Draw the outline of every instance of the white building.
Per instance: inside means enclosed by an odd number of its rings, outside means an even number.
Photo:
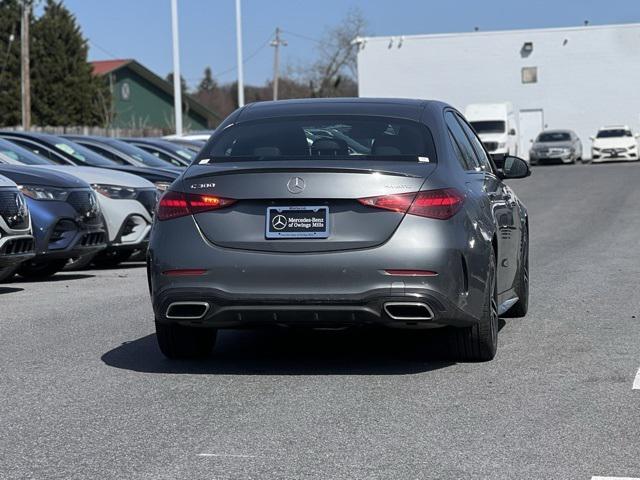
[[[582,140],[585,153],[590,151],[590,137],[603,125],[628,124],[636,134],[640,131],[640,24],[488,32],[361,38],[358,56],[359,95],[363,97],[394,97],[436,99],[448,102],[463,112],[468,103],[512,102],[519,120],[520,152],[528,152],[532,139],[543,129],[568,128],[574,130]]]

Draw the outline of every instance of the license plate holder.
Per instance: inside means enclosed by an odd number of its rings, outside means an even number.
[[[329,234],[329,210],[327,206],[275,206],[277,207],[267,207],[265,235],[267,239],[295,239],[318,238],[328,238]]]

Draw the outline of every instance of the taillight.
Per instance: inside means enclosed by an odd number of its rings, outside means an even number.
[[[463,195],[456,190],[451,188],[435,190],[419,192],[411,206],[408,213],[420,216],[444,220],[450,218],[460,210],[464,201]]]
[[[226,207],[236,202],[236,200],[209,195],[197,194],[190,194],[179,192],[167,191],[161,198],[158,204],[157,213],[158,220],[166,220],[188,215],[195,214],[218,209]]]
[[[460,210],[464,201],[464,196],[458,190],[451,188],[408,193],[364,198],[358,201],[364,205],[404,213],[431,218],[444,220],[450,218]]]
[[[415,192],[412,193],[398,194],[364,198],[358,200],[363,205],[394,211],[397,212],[406,213],[410,206],[416,196]]]

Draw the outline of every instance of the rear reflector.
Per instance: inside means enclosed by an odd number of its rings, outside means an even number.
[[[359,202],[364,205],[393,211],[431,218],[444,220],[450,218],[460,210],[464,201],[464,196],[458,190],[451,188],[416,192],[359,199]]]
[[[421,277],[425,277],[438,276],[437,272],[433,271],[425,270],[415,270],[393,269],[387,269],[383,271],[388,275],[401,276]]]
[[[158,204],[157,213],[158,220],[166,220],[223,208],[228,206],[236,202],[236,200],[209,195],[197,194],[190,194],[172,191],[167,191],[161,198]]]
[[[200,276],[206,273],[206,269],[174,269],[168,270],[162,272],[163,275],[168,276]]]

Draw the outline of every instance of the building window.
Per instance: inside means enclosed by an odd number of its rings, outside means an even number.
[[[523,67],[522,70],[522,83],[524,84],[528,84],[537,83],[538,78],[537,71],[537,67]]]

